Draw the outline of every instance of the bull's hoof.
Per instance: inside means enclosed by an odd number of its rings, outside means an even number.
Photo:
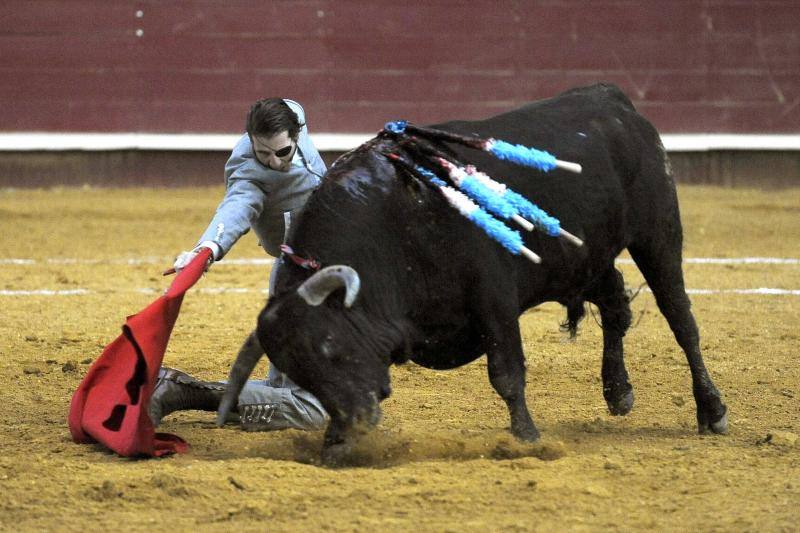
[[[321,461],[322,465],[331,468],[336,468],[348,465],[351,452],[352,452],[352,445],[348,443],[339,443],[324,446],[321,453]]]
[[[634,403],[634,398],[633,391],[631,389],[621,396],[615,399],[606,399],[608,408],[611,415],[616,416],[623,416],[628,414],[632,410]]]
[[[724,407],[725,410],[721,418],[714,422],[709,422],[708,418],[702,420],[698,416],[698,432],[701,434],[713,433],[714,434],[728,434],[728,415],[727,408]]]
[[[536,441],[540,438],[540,434],[536,426],[532,424],[528,426],[523,428],[516,428],[512,427],[511,430],[512,435],[519,440],[525,442],[532,442]]]

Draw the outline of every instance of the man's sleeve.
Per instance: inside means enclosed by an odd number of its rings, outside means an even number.
[[[266,195],[257,184],[249,180],[239,179],[234,179],[229,181],[226,193],[208,227],[198,242],[213,241],[220,246],[220,255],[214,259],[218,260],[224,257],[241,236],[249,230],[253,221],[257,219],[263,210]]]

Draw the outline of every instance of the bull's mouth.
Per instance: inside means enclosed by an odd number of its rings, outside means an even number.
[[[348,466],[353,450],[359,439],[376,427],[382,418],[382,411],[375,395],[374,400],[364,407],[359,409],[353,414],[349,416],[332,416],[325,435],[321,457],[322,464],[329,467]]]
[[[367,425],[367,431],[375,427],[380,421],[382,417],[382,411],[380,407],[380,402],[387,396],[383,394],[379,395],[374,392],[369,392],[369,402],[366,408],[358,411],[356,418],[356,425]]]
[[[357,436],[371,431],[380,421],[382,417],[382,411],[377,399],[365,406],[357,409],[351,416],[338,417],[342,422],[337,424],[332,417],[331,425],[339,428],[341,433],[345,436]]]

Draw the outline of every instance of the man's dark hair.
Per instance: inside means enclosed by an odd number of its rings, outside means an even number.
[[[271,137],[287,130],[290,138],[296,140],[303,124],[300,123],[296,114],[281,98],[267,98],[256,101],[251,107],[246,119],[246,130],[251,139],[254,135],[266,137]]]

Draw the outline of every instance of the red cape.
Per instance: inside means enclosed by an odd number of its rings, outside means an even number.
[[[167,292],[139,313],[128,317],[122,334],[105,348],[102,354],[92,365],[73,396],[68,419],[71,436],[76,443],[100,443],[122,456],[159,456],[188,450],[189,445],[178,436],[156,432],[148,414],[149,403],[169,338],[178,315],[185,292],[195,284],[203,274],[212,250],[202,249],[191,263],[177,275]]]

